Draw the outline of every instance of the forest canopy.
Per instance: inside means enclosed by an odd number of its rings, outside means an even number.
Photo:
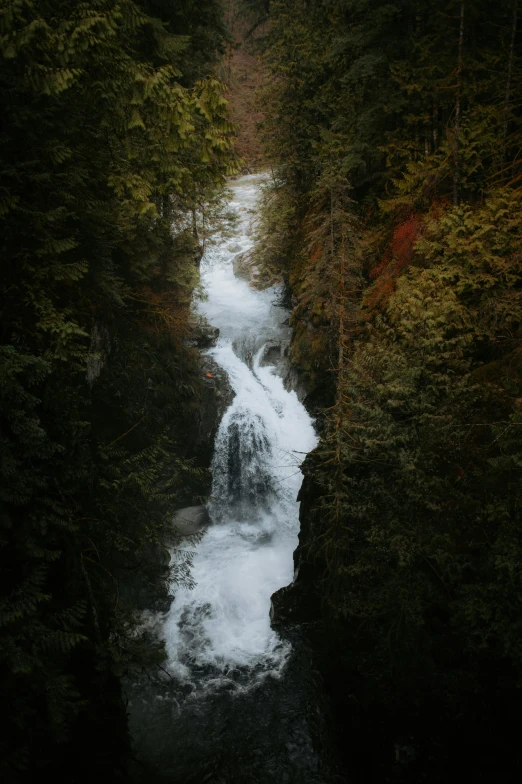
[[[0,765],[5,782],[32,780],[43,773],[67,781],[88,780],[111,771],[111,780],[128,780],[129,747],[118,676],[162,658],[161,643],[150,643],[137,628],[136,584],[149,585],[153,595],[164,584],[190,581],[187,559],[175,560],[169,573],[162,551],[164,534],[175,504],[201,483],[201,471],[184,442],[198,415],[199,375],[195,353],[186,345],[190,306],[201,250],[201,215],[217,211],[226,176],[235,171],[224,86],[212,74],[226,39],[220,4],[214,0],[198,3],[155,0],[70,0],[3,0],[0,4],[0,104],[1,331],[0,368],[1,687],[3,711],[11,719],[2,737]]]
[[[309,401],[322,421],[322,443],[305,461],[299,577],[295,591],[303,605],[316,606],[319,593],[324,653],[341,746],[347,746],[347,766],[357,780],[446,781],[454,762],[465,766],[467,777],[488,782],[520,763],[510,717],[521,707],[521,518],[522,282],[521,189],[521,39],[518,2],[382,2],[378,0],[273,0],[264,54],[266,116],[262,130],[274,170],[258,226],[258,258],[268,282],[283,274],[294,295],[292,355],[309,387]]]
[[[230,0],[0,0],[0,310],[0,694],[9,724],[1,739],[0,770],[3,780],[17,784],[48,775],[59,781],[132,780],[132,759],[120,678],[163,662],[164,646],[139,624],[143,606],[161,607],[171,586],[191,586],[190,551],[169,559],[164,547],[173,509],[199,497],[209,478],[193,447],[201,406],[201,369],[192,344],[190,306],[199,282],[199,264],[211,227],[223,219],[223,188],[239,169],[221,65],[237,44],[224,19],[242,13],[241,30],[262,63],[260,136],[272,175],[263,192],[253,258],[266,284],[283,279],[292,299],[290,354],[320,431],[320,443],[304,464],[297,578],[286,595],[298,602],[332,705],[331,722],[349,781],[445,782],[455,774],[486,783],[522,770],[516,719],[522,706],[522,344],[522,47],[519,0],[441,0]]]

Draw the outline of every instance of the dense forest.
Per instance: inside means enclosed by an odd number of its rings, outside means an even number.
[[[443,781],[460,774],[477,781],[518,780],[522,768],[515,730],[521,707],[522,645],[521,410],[522,388],[521,55],[517,2],[443,2],[360,0],[272,1],[264,41],[264,139],[275,177],[265,193],[257,251],[267,279],[283,274],[293,292],[293,358],[310,387],[309,402],[321,414],[322,442],[306,461],[298,580],[293,590],[303,618],[322,625],[314,633],[332,699],[339,743],[353,781]]]
[[[208,494],[208,447],[197,447],[204,388],[191,303],[199,290],[199,262],[214,230],[230,221],[223,196],[226,181],[243,167],[270,169],[255,230],[254,259],[264,285],[283,280],[292,303],[290,355],[320,433],[319,446],[305,459],[296,581],[274,597],[276,626],[304,630],[322,676],[341,780],[357,782],[444,782],[457,775],[482,782],[519,780],[522,769],[517,730],[522,704],[522,259],[522,38],[518,0],[440,0],[197,0],[0,0],[0,248],[0,586],[0,694],[7,725],[1,737],[0,776],[10,784],[23,784],[44,775],[66,782],[143,780],[131,748],[121,678],[162,665],[165,645],[141,627],[140,612],[162,605],[171,590],[192,585],[190,552],[166,553],[173,511]]]
[[[163,542],[174,507],[206,484],[205,469],[189,445],[198,413],[201,374],[190,338],[189,304],[198,279],[197,266],[209,228],[219,215],[222,184],[235,170],[224,86],[214,77],[214,63],[224,49],[226,35],[220,3],[158,0],[37,0],[4,0],[0,5],[0,92],[1,338],[0,356],[1,696],[6,726],[1,738],[0,775],[4,782],[33,781],[43,774],[59,781],[128,780],[130,755],[119,676],[163,658],[162,645],[145,639],[138,626],[139,596],[149,584],[149,600],[168,583],[190,581],[187,560],[180,557],[168,574]]]

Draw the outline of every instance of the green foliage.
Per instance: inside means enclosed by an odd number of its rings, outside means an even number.
[[[307,471],[320,490],[307,557],[321,565],[325,612],[344,645],[343,663],[376,689],[378,705],[413,691],[439,700],[439,710],[452,712],[448,701],[466,705],[465,689],[487,689],[487,679],[501,665],[520,683],[520,516],[521,448],[520,411],[522,376],[519,360],[520,288],[520,193],[495,193],[481,208],[460,207],[430,215],[411,267],[400,277],[381,314],[374,315],[350,347],[346,341],[347,365],[337,378],[339,404],[328,414],[326,433]],[[484,683],[473,682],[474,672],[486,672]],[[425,741],[411,728],[419,745]],[[497,358],[504,353],[505,368]]]
[[[321,443],[305,464],[302,572],[320,595],[339,726],[352,728],[364,748],[384,748],[374,769],[361,751],[362,780],[445,781],[450,757],[467,752],[450,747],[455,736],[475,749],[485,742],[496,764],[490,768],[475,750],[466,775],[489,782],[512,757],[501,707],[503,699],[520,711],[520,520],[521,270],[520,171],[520,35],[517,3],[447,2],[360,0],[315,0],[298,4],[278,0],[270,6],[271,23],[265,55],[267,73],[265,139],[274,170],[273,195],[263,204],[259,257],[272,277],[283,272],[293,292],[293,356],[313,394],[328,385]]]
[[[128,744],[117,676],[161,658],[163,650],[140,629],[138,587],[146,585],[151,602],[168,594],[169,585],[190,585],[190,553],[168,565],[164,544],[173,507],[199,492],[204,469],[195,465],[186,443],[198,419],[198,376],[196,357],[184,345],[202,240],[208,238],[227,175],[235,170],[230,148],[233,128],[228,118],[223,86],[212,77],[211,68],[224,40],[219,4],[211,0],[199,5],[141,1],[41,2],[0,2],[0,97],[4,118],[0,132],[0,252],[2,256],[0,368],[1,432],[0,454],[1,694],[10,725],[2,740],[1,769],[6,781],[23,781],[44,774],[71,781],[72,759],[79,756],[85,776],[125,777]],[[103,717],[112,717],[114,733],[107,733]],[[85,754],[86,738],[97,752]]]
[[[257,263],[261,266],[263,273],[263,278],[269,285],[283,273],[287,277],[290,271],[289,262],[292,257],[292,251],[291,244],[293,235],[296,229],[296,210],[291,198],[286,191],[283,185],[274,179],[270,179],[262,188],[259,209],[259,216],[256,224],[254,238],[255,242],[253,253]]]

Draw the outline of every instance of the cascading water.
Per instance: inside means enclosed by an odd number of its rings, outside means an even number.
[[[211,523],[196,546],[192,572],[195,588],[178,592],[162,624],[169,659],[163,681],[134,687],[132,695],[131,726],[138,755],[153,766],[147,781],[236,783],[249,782],[326,782],[311,736],[309,710],[312,689],[309,672],[297,672],[297,654],[270,626],[270,596],[293,579],[293,552],[297,546],[299,525],[297,495],[302,479],[299,467],[304,455],[316,446],[316,437],[311,420],[294,391],[288,391],[270,360],[275,348],[289,344],[290,331],[278,288],[256,291],[234,274],[233,259],[251,248],[250,223],[262,176],[246,176],[233,183],[231,205],[240,215],[238,235],[208,251],[202,262],[202,282],[208,298],[198,306],[210,323],[221,331],[218,344],[208,352],[227,373],[236,396],[223,417],[214,446],[212,496],[208,505]]]
[[[241,215],[239,235],[229,247],[219,246],[202,261],[202,282],[208,297],[199,307],[210,323],[221,331],[218,344],[210,353],[228,375],[236,397],[223,417],[216,440],[213,464],[213,490],[209,507],[212,523],[198,545],[192,572],[196,587],[191,591],[177,593],[164,628],[170,668],[177,677],[192,679],[198,688],[218,683],[220,674],[230,680],[233,670],[247,675],[247,682],[252,683],[254,669],[257,676],[281,667],[289,650],[269,626],[270,595],[293,579],[293,556],[299,528],[297,495],[302,478],[299,468],[304,454],[315,447],[316,438],[310,418],[294,392],[286,390],[274,367],[262,364],[266,346],[289,339],[289,328],[282,325],[288,314],[277,302],[280,292],[275,288],[257,292],[233,273],[233,257],[248,251],[252,243],[248,235],[252,207],[257,193],[259,177],[246,177],[234,184],[232,205]]]

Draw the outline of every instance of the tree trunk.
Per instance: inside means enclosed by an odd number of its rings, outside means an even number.
[[[514,58],[515,41],[518,17],[518,0],[515,0],[513,12],[513,16],[508,66],[504,107],[503,135],[502,158],[504,164],[506,157],[506,150],[511,92],[512,78]]]
[[[344,380],[344,370],[345,310],[345,240],[344,209],[342,209],[341,242],[339,289],[339,318],[338,339],[339,343],[338,350],[338,398],[337,402],[338,412],[338,426],[336,452],[336,459],[339,465],[341,464],[342,456],[343,414]]]
[[[464,0],[461,0],[460,7],[460,20],[459,41],[457,74],[457,89],[455,109],[454,141],[453,150],[454,167],[453,186],[453,203],[455,207],[459,204],[460,196],[460,170],[459,147],[460,116],[461,112],[462,77],[463,63],[463,48],[464,26],[465,4]]]

